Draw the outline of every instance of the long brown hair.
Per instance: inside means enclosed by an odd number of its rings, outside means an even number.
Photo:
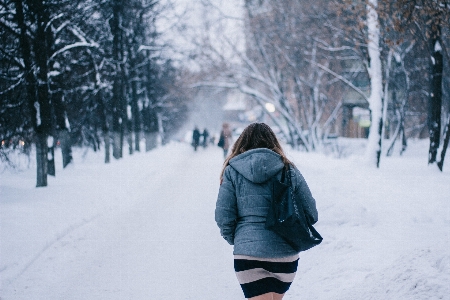
[[[236,156],[245,152],[252,149],[261,148],[266,148],[271,150],[275,152],[280,155],[284,164],[286,165],[290,164],[293,165],[292,161],[289,161],[284,153],[282,148],[274,132],[267,124],[263,123],[252,123],[245,128],[237,140],[232,147],[230,155],[226,159],[223,166],[220,177],[221,181],[226,167],[229,165],[229,161]]]

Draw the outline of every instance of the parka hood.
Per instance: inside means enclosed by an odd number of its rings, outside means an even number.
[[[280,172],[284,165],[280,155],[271,150],[264,148],[257,148],[245,152],[231,159],[229,163],[235,170],[247,179],[255,183],[262,183],[266,181],[271,178],[279,172]]]

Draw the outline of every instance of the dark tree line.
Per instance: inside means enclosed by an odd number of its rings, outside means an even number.
[[[408,32],[415,36],[414,40],[419,40],[426,45],[426,53],[429,54],[428,65],[429,81],[427,113],[428,112],[427,124],[430,141],[428,160],[429,164],[436,163],[440,170],[442,171],[446,150],[448,146],[450,137],[450,118],[447,117],[444,133],[442,131],[443,113],[449,116],[450,110],[450,105],[445,105],[444,95],[446,79],[448,84],[448,68],[450,59],[448,45],[449,47],[450,11],[450,1],[417,0],[409,1],[401,0],[393,3],[393,10],[395,14],[393,18],[394,28],[402,33]],[[441,145],[442,137],[444,140],[440,156],[438,158],[438,151]]]
[[[155,23],[162,13],[159,0],[47,0],[0,0],[0,36],[2,40],[0,47],[0,133],[2,158],[7,159],[7,151],[19,146],[30,147],[33,143],[36,148],[37,176],[36,187],[47,186],[47,174],[52,174],[52,160],[48,159],[55,145],[61,146],[64,168],[72,162],[72,145],[88,145],[97,150],[104,146],[105,162],[110,162],[110,148],[114,158],[121,159],[126,143],[130,154],[140,150],[140,140],[145,137],[147,151],[155,147],[158,134],[166,137],[176,130],[184,118],[187,110],[183,108],[186,101],[177,85],[179,72],[170,61],[160,55],[163,45],[157,41],[159,36]]]

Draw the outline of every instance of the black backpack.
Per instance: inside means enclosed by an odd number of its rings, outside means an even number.
[[[302,205],[296,197],[292,186],[290,166],[286,165],[282,171],[281,180],[277,180],[276,175],[272,180],[272,200],[265,224],[265,228],[274,231],[284,239],[295,250],[299,252],[307,250],[321,243],[323,239],[313,226],[308,222]]]

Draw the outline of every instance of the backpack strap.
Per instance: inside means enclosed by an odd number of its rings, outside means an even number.
[[[286,175],[286,166],[284,166],[282,170],[282,172],[280,182],[283,182],[284,183]]]

